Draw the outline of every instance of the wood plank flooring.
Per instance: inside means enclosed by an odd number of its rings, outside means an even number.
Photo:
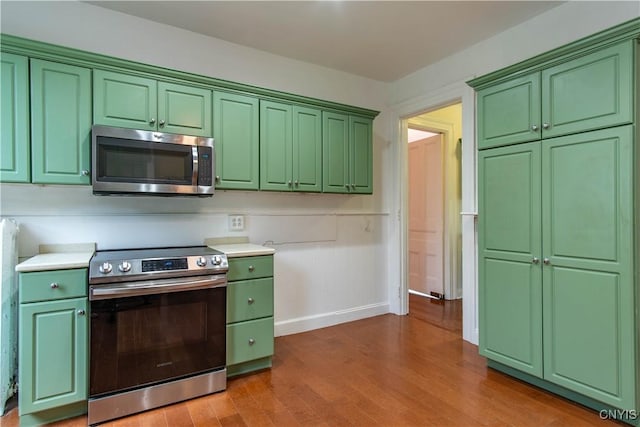
[[[595,412],[487,368],[485,359],[478,355],[477,347],[463,341],[459,333],[420,319],[418,315],[398,316],[388,314],[319,330],[277,338],[273,369],[230,380],[226,391],[103,424],[110,427],[275,426],[555,426],[614,426],[615,422],[601,420]],[[13,409],[0,420],[1,427],[18,426],[17,410]],[[58,427],[76,427],[86,425],[86,416],[52,424]],[[441,310],[441,306],[426,304],[423,309],[435,308]]]

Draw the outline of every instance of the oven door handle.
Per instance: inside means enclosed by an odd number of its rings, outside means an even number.
[[[129,297],[143,295],[169,293],[222,287],[226,287],[227,283],[226,275],[214,275],[210,276],[201,276],[197,279],[191,278],[177,278],[131,282],[109,285],[89,286],[89,300],[99,300]]]

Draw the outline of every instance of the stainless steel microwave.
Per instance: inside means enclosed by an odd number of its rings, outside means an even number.
[[[92,181],[93,193],[99,195],[125,195],[200,196],[205,197],[214,195],[215,155],[213,138],[190,136],[98,125],[93,125],[92,130]]]

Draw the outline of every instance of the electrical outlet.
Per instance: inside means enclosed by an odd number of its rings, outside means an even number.
[[[228,218],[228,225],[229,231],[243,231],[244,229],[244,216],[242,215],[229,215]]]

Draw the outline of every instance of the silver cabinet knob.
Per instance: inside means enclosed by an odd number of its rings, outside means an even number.
[[[255,343],[255,339],[251,338],[248,341],[249,345],[254,345]]]
[[[355,184],[351,184],[351,187],[354,191],[356,187],[356,185]]]
[[[532,259],[532,263],[535,264],[539,264],[539,260],[540,262],[539,258],[535,257]]]
[[[249,297],[247,301],[250,306],[252,304],[256,301],[251,297]]]
[[[299,184],[298,180],[295,180],[294,182],[294,186],[297,187],[299,186]]]
[[[156,119],[155,118],[151,118],[149,121],[150,126],[151,125],[154,125],[156,121]]]
[[[219,183],[220,181],[220,176],[215,176],[215,182]]]
[[[160,120],[159,122],[159,126],[162,127],[165,125],[165,121],[164,120]]]
[[[292,186],[292,182],[290,179],[288,182],[288,186],[291,187]]]
[[[82,170],[81,173],[84,176],[89,176],[90,174],[89,170]]]
[[[349,184],[345,184],[345,188],[349,189]]]
[[[550,124],[548,123],[543,123],[542,125],[543,129],[548,129],[550,128]]]
[[[51,289],[57,289],[59,288],[59,284],[55,282],[53,283],[51,283],[50,286]]]
[[[85,310],[83,309],[79,309],[77,312],[78,315],[83,316],[86,314]]]
[[[551,262],[549,258],[545,258],[544,257],[543,262],[545,265],[550,265]]]
[[[250,272],[253,272],[255,269],[256,268],[252,265],[251,264],[248,268],[249,273]]]
[[[537,125],[535,124],[534,123],[531,127],[531,130],[535,132],[539,129]]]

